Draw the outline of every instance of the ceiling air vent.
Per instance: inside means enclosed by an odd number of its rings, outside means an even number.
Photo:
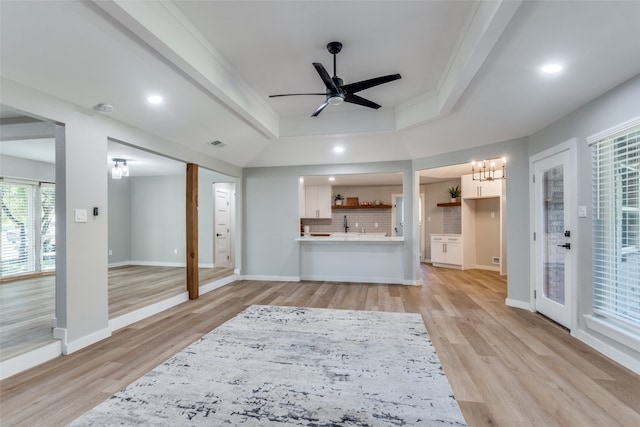
[[[217,140],[213,140],[215,141],[208,142],[208,144],[216,148],[222,148],[226,146],[227,146],[227,144],[222,142],[223,141]]]

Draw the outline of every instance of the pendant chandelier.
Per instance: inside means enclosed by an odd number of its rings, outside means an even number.
[[[504,158],[500,159],[484,160],[471,163],[472,171],[472,179],[475,181],[491,181],[503,179],[506,180],[505,165],[507,159]],[[497,165],[500,161],[501,165]]]

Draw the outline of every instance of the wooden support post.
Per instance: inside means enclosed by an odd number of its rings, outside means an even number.
[[[190,300],[198,299],[199,295],[198,247],[198,164],[188,163],[187,166],[186,192],[186,262],[187,288]]]

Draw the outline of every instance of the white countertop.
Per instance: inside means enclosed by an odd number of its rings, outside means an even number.
[[[365,243],[399,243],[404,242],[404,237],[390,237],[369,235],[365,234],[349,233],[347,234],[337,235],[335,234],[331,236],[302,236],[295,239],[295,241],[307,243],[339,242],[352,242],[356,243],[360,242]]]

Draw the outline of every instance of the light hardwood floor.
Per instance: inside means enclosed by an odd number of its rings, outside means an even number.
[[[0,382],[1,425],[63,425],[110,396],[189,344],[252,304],[263,304],[411,312],[421,313],[465,418],[470,426],[640,426],[640,377],[603,356],[570,336],[566,331],[543,318],[530,312],[505,306],[506,288],[505,279],[496,273],[478,270],[457,271],[422,265],[425,285],[418,287],[391,285],[344,284],[317,282],[278,282],[238,281],[116,332],[112,337],[68,356],[62,357]]]
[[[55,315],[55,276],[49,275],[0,283],[0,360],[6,360],[54,341],[52,334],[52,320]],[[109,320],[135,310],[186,292],[186,268],[147,266],[123,266],[109,269],[108,279],[109,311]],[[233,274],[233,267],[229,268],[199,268],[200,283],[203,285]]]

